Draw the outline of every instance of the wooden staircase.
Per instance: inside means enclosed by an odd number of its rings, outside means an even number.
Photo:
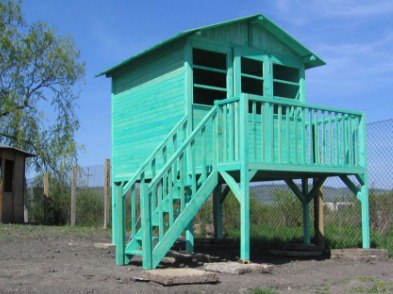
[[[193,252],[193,237],[192,230],[194,217],[217,185],[218,181],[218,174],[214,158],[208,160],[205,141],[214,139],[206,136],[214,136],[212,132],[206,132],[206,125],[214,121],[217,111],[216,105],[192,131],[188,127],[190,123],[186,118],[182,119],[128,182],[115,184],[114,211],[115,216],[114,231],[116,250],[116,264],[121,265],[127,264],[133,256],[142,256],[143,269],[151,269],[157,266],[181,234],[186,231],[187,251]],[[126,242],[125,209],[125,202],[130,195],[131,205],[131,234],[129,242]],[[140,207],[139,214],[140,224],[137,220],[137,190],[139,186],[139,200]],[[195,156],[196,148],[198,144],[198,152],[202,151],[202,156]]]

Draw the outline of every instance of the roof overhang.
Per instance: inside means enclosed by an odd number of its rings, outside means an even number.
[[[185,31],[150,48],[118,64],[96,75],[95,77],[106,75],[107,77],[111,76],[113,72],[137,59],[142,57],[170,43],[192,35],[198,32],[222,26],[239,22],[248,21],[260,25],[293,50],[298,55],[302,58],[304,64],[307,69],[327,64],[316,55],[274,23],[262,14],[258,14],[250,16],[218,23],[211,25]]]
[[[36,155],[32,153],[16,148],[15,148],[11,146],[0,143],[0,150],[12,150],[23,154],[25,158],[26,157],[36,157]]]

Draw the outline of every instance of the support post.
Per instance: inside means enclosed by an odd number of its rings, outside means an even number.
[[[46,172],[43,176],[44,195],[44,224],[47,225],[48,225],[48,214],[49,196],[49,174],[47,173]]]
[[[242,94],[240,98],[240,129],[239,127],[240,135],[240,159],[241,163],[240,172],[240,183],[241,195],[240,212],[241,220],[240,227],[241,231],[240,238],[240,258],[243,263],[248,263],[250,258],[250,220],[249,197],[249,179],[248,156],[249,158],[248,149],[248,95]]]
[[[360,192],[361,202],[362,224],[362,238],[363,248],[370,248],[370,231],[369,208],[369,204],[368,181],[368,176],[367,172],[362,175],[358,176],[363,180],[361,184]],[[364,113],[363,113],[359,122],[359,136],[360,148],[359,153],[360,164],[363,168],[367,169],[367,149],[366,126],[366,118]]]
[[[309,245],[311,244],[310,229],[310,219],[309,202],[307,201],[308,191],[308,178],[303,178],[302,181],[302,188],[303,198],[304,198],[302,202],[303,214],[303,224],[304,240],[304,244]]]
[[[321,247],[321,248],[325,248],[324,227],[324,204],[322,188],[321,186],[316,193],[315,197],[314,198],[314,223],[315,235],[317,245]],[[317,179],[314,179],[313,184],[314,185],[318,184],[317,183]]]
[[[71,226],[75,226],[76,222],[76,194],[77,176],[77,166],[75,166],[72,168],[71,187]]]
[[[367,174],[364,175],[364,180],[362,184],[360,189],[361,197],[361,205],[362,227],[362,242],[363,248],[367,249],[370,248],[370,231],[369,210],[369,200],[368,183]]]
[[[222,185],[220,184],[214,189],[213,194],[213,207],[214,227],[214,235],[215,239],[221,239],[223,238],[222,217],[222,204],[221,200],[222,196]]]
[[[141,215],[142,241],[142,263],[143,269],[147,270],[152,269],[152,238],[151,215],[151,210],[150,198],[148,194],[148,188],[144,178],[143,178],[140,185],[140,201],[141,209],[140,207]]]
[[[104,166],[104,226],[103,226],[105,230],[108,226],[110,222],[109,218],[110,214],[110,200],[111,196],[110,177],[110,159],[105,159]]]
[[[186,252],[189,254],[193,254],[194,252],[194,219],[192,219],[189,223],[186,228],[186,236],[185,234],[186,240]],[[187,203],[191,200],[192,192],[190,189],[187,189],[186,200]]]
[[[122,196],[122,185],[119,183],[114,183],[114,201],[113,205],[114,209],[113,211],[114,219],[113,226],[114,238],[114,242],[116,249],[115,257],[116,265],[125,265],[125,256],[124,252],[125,248],[125,217],[124,204],[124,200]]]

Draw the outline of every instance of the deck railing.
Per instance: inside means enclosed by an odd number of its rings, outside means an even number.
[[[306,104],[284,99],[268,99],[263,97],[251,95],[243,95],[215,102],[218,107],[217,125],[218,145],[218,163],[231,163],[239,161],[240,139],[240,103],[245,103],[247,115],[248,161],[252,163],[265,163],[310,166],[347,167],[365,167],[365,121],[364,114],[360,112],[342,110]]]

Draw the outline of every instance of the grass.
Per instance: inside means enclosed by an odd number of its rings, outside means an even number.
[[[265,288],[259,288],[252,290],[251,294],[273,294],[277,293],[277,292],[271,289]]]
[[[5,241],[18,239],[31,238],[42,238],[49,237],[53,238],[64,237],[73,238],[100,237],[104,237],[111,238],[111,230],[105,230],[101,228],[88,227],[84,227],[56,226],[32,225],[22,225],[14,224],[10,225],[6,224],[0,224],[0,241]]]
[[[369,294],[378,293],[392,293],[393,291],[393,283],[389,282],[384,282],[378,279],[367,277],[360,277],[356,279],[357,281],[363,283],[367,283],[367,286],[360,286],[352,287],[351,290],[354,293],[371,293]]]

